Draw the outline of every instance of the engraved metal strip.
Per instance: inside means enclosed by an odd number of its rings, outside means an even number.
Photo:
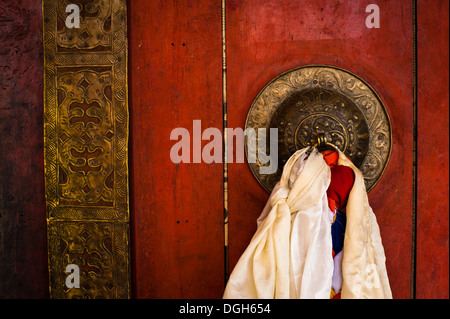
[[[127,151],[128,139],[127,67],[126,0],[43,0],[45,85],[44,94],[44,132],[45,170],[50,288],[51,298],[127,298],[130,294],[129,271],[129,224],[128,157]],[[81,287],[68,289],[64,286],[65,267],[71,263],[79,266],[81,274]],[[80,28],[69,28],[66,24],[66,7],[70,4],[76,4],[80,10]]]

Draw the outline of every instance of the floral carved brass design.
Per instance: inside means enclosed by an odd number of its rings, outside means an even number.
[[[63,0],[58,7],[57,24],[57,34],[58,50],[64,52],[69,52],[72,48],[76,49],[104,51],[111,51],[113,37],[111,27],[113,1],[97,0]],[[67,28],[64,22],[66,14],[65,10],[68,4],[78,4],[80,7],[80,28]]]
[[[45,170],[50,286],[51,298],[130,298],[129,256],[129,226],[128,155],[127,50],[126,25],[126,0],[43,0],[45,85],[44,127]],[[68,28],[65,23],[67,15],[66,8],[70,4],[76,4],[80,11],[80,28]],[[80,272],[80,288],[66,287],[65,280],[68,275],[65,271],[69,264],[78,265]]]
[[[272,80],[258,95],[253,102],[247,117],[246,128],[278,128],[278,169],[276,173],[263,175],[259,173],[259,167],[263,165],[256,159],[256,163],[249,163],[252,172],[263,187],[270,192],[281,176],[282,168],[291,155],[297,150],[314,145],[319,133],[324,133],[328,141],[335,145],[348,156],[364,175],[367,192],[371,190],[382,176],[390,156],[391,148],[391,128],[388,114],[379,96],[368,84],[355,75],[345,70],[334,67],[318,65],[311,65],[297,68],[284,73]],[[257,141],[245,145],[259,145]],[[257,139],[256,135],[246,137]],[[266,147],[270,150],[268,140]]]
[[[103,206],[112,206],[114,201],[113,194],[114,176],[113,171],[114,161],[113,149],[114,127],[112,119],[111,104],[112,98],[111,94],[112,72],[97,73],[85,68],[83,71],[63,73],[58,76],[58,83],[57,87],[60,98],[58,102],[58,129],[59,133],[58,148],[60,154],[58,166],[59,183],[58,190],[58,195],[60,202],[72,205],[88,205],[99,203]]]
[[[128,227],[127,223],[105,222],[89,222],[70,221],[50,223],[48,229],[48,237],[53,249],[59,254],[50,254],[49,262],[53,270],[51,287],[52,298],[96,299],[94,298],[110,299],[128,296],[128,268],[127,239]],[[65,282],[67,275],[64,270],[68,264],[74,264],[79,267],[80,279],[80,288],[67,288]],[[63,271],[55,271],[60,268]]]

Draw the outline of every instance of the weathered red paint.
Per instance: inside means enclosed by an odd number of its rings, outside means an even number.
[[[419,0],[417,9],[418,73],[418,157],[417,164],[418,176],[417,199],[417,241],[416,298],[449,298],[449,155],[448,151],[449,141],[449,93],[448,89],[449,79],[449,22],[448,18],[449,6],[449,1],[427,1]]]
[[[364,22],[368,14],[364,10],[371,1],[291,1],[287,0],[271,1],[248,0],[243,1],[228,1],[227,13],[228,96],[229,127],[244,127],[247,113],[254,98],[269,81],[279,74],[297,66],[311,64],[327,64],[344,68],[362,77],[379,93],[387,108],[391,119],[393,132],[393,149],[389,164],[383,177],[368,196],[378,220],[387,258],[387,267],[394,298],[410,298],[412,183],[412,66],[412,2],[393,0],[380,2],[381,29],[367,29]],[[249,242],[256,228],[256,220],[269,196],[256,181],[246,164],[232,164],[229,169],[230,207],[229,211],[230,237],[230,268],[232,269]]]
[[[220,3],[216,1],[160,1],[128,0],[129,12],[130,165],[131,233],[133,298],[220,298],[223,288],[222,166],[218,164],[172,164],[169,157],[170,148],[175,142],[168,138],[174,127],[185,127],[192,133],[192,119],[201,119],[203,127],[221,127],[221,72]],[[393,124],[394,147],[387,171],[369,197],[380,224],[394,298],[409,298],[410,270],[412,190],[412,1],[378,1],[381,11],[381,29],[364,28],[365,6],[372,1],[287,1],[227,0],[227,8],[229,128],[243,127],[248,109],[259,90],[277,74],[299,65],[321,63],[339,66],[358,74],[374,87],[386,104]],[[0,298],[48,298],[48,283],[43,162],[43,71],[42,18],[40,1],[5,0],[0,5],[0,134],[0,282]],[[418,1],[418,112],[417,277],[417,298],[448,298],[448,1]],[[255,221],[269,196],[259,185],[246,164],[229,164],[230,192],[230,264],[232,268],[249,241],[256,227]]]
[[[179,126],[190,130],[192,143],[192,127],[194,118],[202,121],[202,129],[209,127],[222,128],[221,51],[221,30],[220,1],[158,1],[134,0],[129,2],[129,84],[131,131],[130,154],[132,280],[134,298],[220,298],[224,287],[223,201],[222,164],[186,163],[174,164],[170,158],[170,149],[177,142],[169,140],[171,131]]]
[[[43,144],[43,56],[42,33],[42,5],[40,1],[0,1],[0,210],[0,298],[48,298],[48,284],[46,218],[44,193]]]

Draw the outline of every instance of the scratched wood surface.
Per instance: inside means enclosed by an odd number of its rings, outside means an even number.
[[[417,298],[449,298],[449,164],[448,156],[449,134],[449,93],[448,89],[449,75],[449,26],[448,21],[449,1],[418,1],[418,68],[418,160],[417,217],[417,267],[416,294]]]
[[[46,235],[46,214],[45,209],[43,163],[43,66],[42,25],[42,6],[40,1],[0,1],[0,298],[48,298],[48,281]]]
[[[129,41],[130,57],[129,80],[130,86],[131,138],[130,152],[131,160],[130,183],[132,197],[131,210],[133,267],[132,271],[134,296],[138,298],[220,298],[223,291],[223,225],[222,164],[192,163],[193,158],[192,149],[193,120],[201,120],[202,130],[209,127],[222,128],[221,67],[221,36],[220,1],[157,1],[138,0],[129,2]],[[177,127],[186,128],[190,133],[191,163],[173,164],[170,158],[170,150],[176,142],[170,140],[171,131]]]
[[[176,126],[185,127],[192,132],[192,118],[201,119],[204,126],[221,127],[220,4],[204,1],[200,3],[173,1],[147,5],[154,1],[134,0],[129,5],[129,15],[136,21],[129,24],[131,119],[131,176],[132,275],[133,297],[220,297],[223,286],[222,211],[221,166],[194,164],[169,166],[170,132]],[[301,64],[320,62],[337,65],[357,73],[374,86],[384,100],[392,118],[395,144],[388,170],[369,198],[379,219],[388,259],[388,267],[395,297],[409,298],[410,246],[411,181],[412,97],[410,72],[411,58],[411,6],[409,1],[383,1],[381,29],[371,32],[362,28],[349,28],[346,16],[345,3],[335,7],[330,1],[302,2],[301,8],[292,1],[277,1],[277,6],[269,6],[266,1],[250,1],[228,0],[227,4],[229,84],[229,127],[243,127],[246,113],[254,97],[267,82],[282,71]],[[43,160],[43,71],[42,14],[40,1],[2,0],[0,7],[0,298],[48,298],[48,279]],[[440,19],[448,20],[448,1],[419,1],[418,19],[419,69],[419,117],[417,287],[417,298],[448,298],[448,120],[448,27]],[[253,233],[256,219],[268,196],[253,177],[246,164],[231,164],[230,169],[230,259],[232,267]],[[366,14],[360,13],[354,20],[363,19]],[[329,39],[340,34],[349,38]],[[196,186],[206,190],[202,196]],[[237,200],[247,200],[245,207]]]

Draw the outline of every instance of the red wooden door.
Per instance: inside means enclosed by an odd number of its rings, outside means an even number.
[[[201,120],[202,129],[210,127],[222,129],[222,88],[221,1],[159,1],[129,0],[129,76],[131,127],[130,162],[132,278],[133,296],[139,298],[221,298],[225,275],[223,208],[223,164],[193,163],[193,120]],[[375,1],[362,0],[354,1],[226,0],[227,117],[229,128],[244,128],[247,113],[254,98],[269,81],[281,73],[298,66],[310,64],[325,64],[347,69],[367,81],[381,97],[389,114],[392,127],[392,151],[387,168],[381,180],[369,194],[369,200],[379,223],[387,260],[387,268],[394,298],[411,298],[416,281],[422,297],[432,296],[430,278],[440,284],[436,296],[448,297],[448,283],[436,278],[434,274],[448,278],[448,264],[441,260],[448,257],[448,227],[442,226],[448,218],[448,200],[440,198],[437,207],[442,223],[437,226],[426,218],[433,213],[423,206],[427,199],[420,194],[417,199],[423,213],[417,220],[429,229],[437,229],[442,236],[430,242],[430,234],[420,231],[415,245],[414,215],[417,207],[414,202],[417,188],[413,177],[414,113],[415,108],[413,63],[414,59],[414,1],[401,0],[376,1],[380,9],[380,28],[368,28],[365,23],[367,16],[366,7]],[[256,221],[269,195],[257,182],[246,163],[228,164],[229,270],[232,270],[256,229]],[[424,46],[439,40],[448,48],[445,31],[435,34],[429,29],[432,23],[428,19],[438,12],[445,12],[445,0],[430,6],[419,0],[419,30],[429,30],[418,38]],[[186,128],[190,135],[190,163],[172,163],[169,152],[176,141],[170,141],[170,133],[177,127]],[[432,266],[434,273],[427,275],[415,274],[415,256],[419,257],[417,271]],[[434,64],[425,59],[419,60],[426,76]],[[448,178],[437,183],[429,182],[426,187],[437,185],[448,191]],[[425,121],[419,134],[432,134],[426,129],[432,126]],[[445,113],[445,102],[440,96],[435,103]],[[424,163],[419,182],[435,172],[426,173]],[[435,250],[431,258],[426,252],[425,245]],[[431,118],[427,111],[419,106],[424,118]],[[444,122],[444,130],[448,136],[448,122]],[[437,86],[446,79],[433,81]],[[441,193],[435,193],[431,198],[441,197]]]
[[[411,237],[412,187],[413,79],[412,65],[413,57],[412,1],[383,1],[380,5],[380,28],[367,28],[365,22],[368,15],[365,10],[370,1],[291,1],[287,0],[271,1],[230,1],[227,14],[228,58],[228,83],[230,94],[228,100],[229,125],[233,127],[243,126],[248,109],[257,93],[272,79],[280,73],[300,65],[317,64],[334,65],[348,70],[362,77],[377,91],[384,103],[391,118],[393,146],[389,164],[381,180],[369,194],[369,200],[379,223],[387,260],[387,267],[394,298],[408,298],[410,294],[411,271]],[[230,251],[230,268],[236,263],[249,241],[256,228],[255,220],[260,213],[268,197],[253,177],[246,164],[235,164],[229,168],[230,207],[229,211]]]
[[[372,85],[382,98],[389,112],[393,130],[392,156],[383,178],[368,196],[379,221],[387,258],[387,267],[395,299],[415,296],[409,286],[416,286],[415,297],[422,298],[448,298],[448,135],[448,0],[402,0],[298,0],[226,0],[228,88],[228,127],[243,127],[246,115],[255,96],[266,83],[282,72],[300,65],[315,63],[335,65],[354,72]],[[221,0],[128,0],[130,143],[131,265],[133,296],[139,298],[221,298],[224,286],[223,165],[201,163],[175,164],[170,160],[171,132],[176,127],[187,128],[191,135],[193,119],[202,120],[202,128],[222,126],[222,93]],[[1,134],[0,149],[0,298],[47,298],[49,293],[43,161],[43,79],[42,6],[39,1],[1,0],[0,5],[0,130]],[[269,196],[255,180],[247,164],[229,164],[229,265],[232,269],[256,228],[256,219]],[[413,79],[413,3],[417,3],[417,119],[417,183],[413,185],[414,104]],[[380,29],[367,29],[365,6],[377,3],[380,9]],[[418,221],[414,230],[414,215]]]

